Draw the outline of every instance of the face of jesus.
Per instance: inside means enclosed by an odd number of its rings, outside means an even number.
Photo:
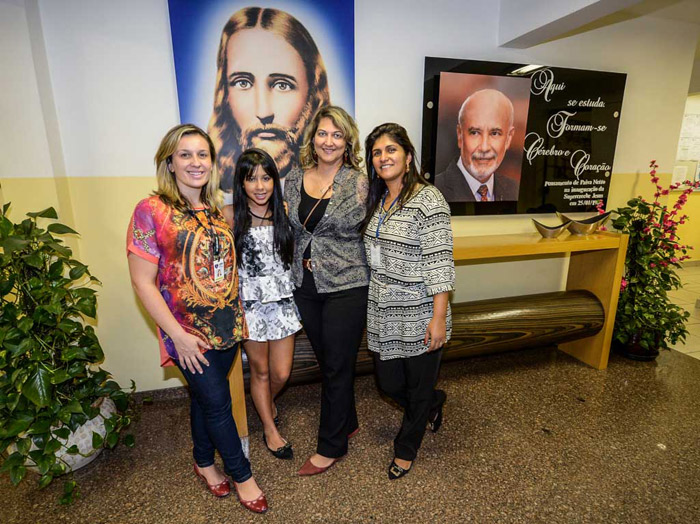
[[[239,31],[232,35],[227,46],[227,65],[228,103],[231,113],[241,132],[239,139],[242,150],[256,146],[268,152],[274,159],[280,172],[286,172],[293,157],[292,148],[297,146],[307,122],[303,112],[309,96],[309,86],[303,61],[297,51],[282,37],[261,28],[251,28]]]
[[[469,173],[482,183],[486,182],[489,178],[499,167],[511,142],[514,132],[512,124],[512,105],[506,96],[496,90],[485,90],[476,93],[469,97],[463,109],[462,120],[457,127],[458,143],[460,149],[462,162]]]

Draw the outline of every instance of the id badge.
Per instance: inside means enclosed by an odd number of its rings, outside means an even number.
[[[370,263],[371,267],[376,269],[381,267],[381,252],[380,245],[377,241],[373,241],[370,247]]]
[[[213,260],[214,278],[214,282],[219,282],[224,279],[225,273],[225,266],[223,258],[216,258]]]

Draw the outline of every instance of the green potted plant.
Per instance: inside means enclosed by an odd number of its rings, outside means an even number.
[[[649,201],[639,196],[628,201],[626,206],[620,207],[612,212],[618,216],[611,223],[616,230],[629,235],[629,240],[613,335],[613,348],[627,357],[637,360],[654,360],[661,349],[665,349],[679,341],[684,341],[687,334],[686,322],[690,314],[671,301],[667,292],[681,288],[681,281],[676,272],[682,261],[688,258],[687,252],[691,247],[681,243],[678,237],[677,227],[689,219],[682,211],[690,195],[700,184],[696,182],[684,182],[684,188],[673,203],[662,204],[659,199],[682,187],[680,183],[675,183],[666,188],[662,187],[656,174],[657,164],[652,160],[650,164],[651,183],[655,185],[654,200]]]
[[[9,203],[3,206],[0,215],[0,453],[0,472],[8,473],[14,486],[24,479],[29,468],[37,472],[39,486],[43,488],[55,478],[81,466],[76,459],[92,460],[103,447],[114,447],[120,439],[120,433],[131,423],[128,411],[130,393],[123,390],[99,364],[105,357],[93,328],[83,319],[96,317],[96,291],[89,286],[100,281],[91,275],[86,265],[72,258],[72,251],[55,235],[76,234],[75,230],[54,221],[45,229],[39,226],[38,219],[58,219],[53,207],[31,214],[18,224],[7,218]],[[79,492],[70,475],[65,483],[61,503],[70,503]],[[133,436],[127,435],[123,440],[129,446],[133,445]]]

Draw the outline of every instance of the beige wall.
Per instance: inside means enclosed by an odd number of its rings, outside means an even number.
[[[103,282],[99,295],[97,331],[106,354],[105,365],[123,385],[133,378],[142,391],[181,384],[175,373],[159,368],[154,328],[141,311],[130,287],[124,249],[126,227],[133,206],[153,188],[152,157],[160,137],[178,118],[166,0],[83,1],[0,0],[0,70],[16,73],[1,76],[0,150],[4,158],[21,159],[13,164],[0,163],[1,197],[13,201],[13,217],[52,205],[82,234],[76,242],[80,257]],[[423,65],[425,55],[529,63],[542,63],[556,66],[627,72],[628,76],[608,207],[618,206],[635,194],[649,190],[645,173],[650,158],[655,157],[666,174],[672,168],[699,27],[647,17],[633,19],[522,50],[498,48],[498,3],[487,0],[442,0],[437,2],[356,0],[356,115],[363,136],[382,121],[398,121],[405,125],[416,144],[420,144]],[[458,267],[457,301],[561,289],[565,259],[557,258]],[[453,220],[455,234],[477,235],[533,231],[529,216],[459,217]],[[47,113],[42,94],[48,90],[54,99]],[[60,144],[53,159],[48,144]],[[36,30],[40,31],[44,42],[36,40]],[[472,21],[465,32],[464,21]]]

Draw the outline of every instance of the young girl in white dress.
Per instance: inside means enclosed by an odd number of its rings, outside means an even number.
[[[263,439],[269,451],[279,459],[293,459],[292,445],[280,435],[277,427],[278,419],[274,400],[288,380],[293,361],[294,335],[301,327],[294,299],[290,268],[293,254],[293,237],[284,205],[278,170],[269,154],[256,147],[243,152],[237,162],[233,185],[233,209],[225,213],[232,220],[239,275],[239,291],[250,336],[243,342],[251,371],[250,387],[251,396],[263,426]]]

